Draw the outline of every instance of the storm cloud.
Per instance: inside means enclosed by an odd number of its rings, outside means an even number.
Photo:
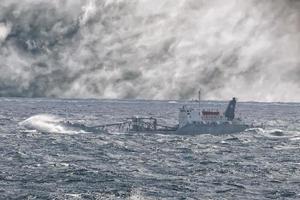
[[[157,99],[195,99],[200,88],[205,99],[227,99],[237,95],[242,100],[271,101],[300,101],[300,1],[294,0],[213,0],[207,1],[199,0],[61,0],[0,0],[0,96],[80,98],[122,98]]]

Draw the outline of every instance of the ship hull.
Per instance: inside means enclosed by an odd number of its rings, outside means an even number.
[[[208,134],[212,134],[216,135],[225,134],[237,133],[242,132],[248,128],[250,127],[248,125],[240,124],[213,124],[215,125],[209,124],[188,124],[184,126],[177,129],[174,133],[176,134],[189,135]]]

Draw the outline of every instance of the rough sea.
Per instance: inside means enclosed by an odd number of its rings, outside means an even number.
[[[154,133],[125,133],[115,130],[107,132],[87,127],[110,123],[119,122],[123,119],[133,115],[157,117],[159,124],[168,125],[177,125],[178,108],[185,104],[191,107],[198,108],[198,102],[174,101],[114,100],[83,100],[8,98],[0,98],[0,199],[130,199],[134,200],[153,199],[255,199],[259,200],[270,199],[300,199],[300,104],[294,103],[257,103],[253,102],[237,103],[237,115],[243,119],[246,123],[258,125],[263,124],[263,128],[250,129],[238,134],[222,135],[173,135]],[[201,107],[225,109],[227,102],[203,101]]]

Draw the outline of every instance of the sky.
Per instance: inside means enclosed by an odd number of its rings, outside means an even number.
[[[0,97],[34,97],[143,99],[196,99],[200,88],[203,99],[218,100],[227,100],[234,96],[243,101],[271,101],[300,102],[300,0],[144,0],[0,0]]]

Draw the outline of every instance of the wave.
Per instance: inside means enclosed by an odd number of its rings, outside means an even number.
[[[277,128],[268,129],[258,128],[254,128],[252,129],[248,129],[248,132],[252,132],[253,131],[259,135],[257,136],[261,136],[274,139],[285,139],[287,138],[291,140],[298,140],[296,139],[300,138],[300,132],[298,131],[289,130],[285,130]]]
[[[129,200],[150,200],[153,198],[146,197],[141,190],[137,189],[134,189],[131,193],[131,194],[128,199]]]
[[[19,125],[23,126],[31,130],[35,130],[39,132],[48,133],[55,133],[74,134],[83,133],[87,131],[82,130],[78,125],[76,126],[60,117],[54,115],[44,114],[39,114],[30,117],[27,119],[19,123]]]

